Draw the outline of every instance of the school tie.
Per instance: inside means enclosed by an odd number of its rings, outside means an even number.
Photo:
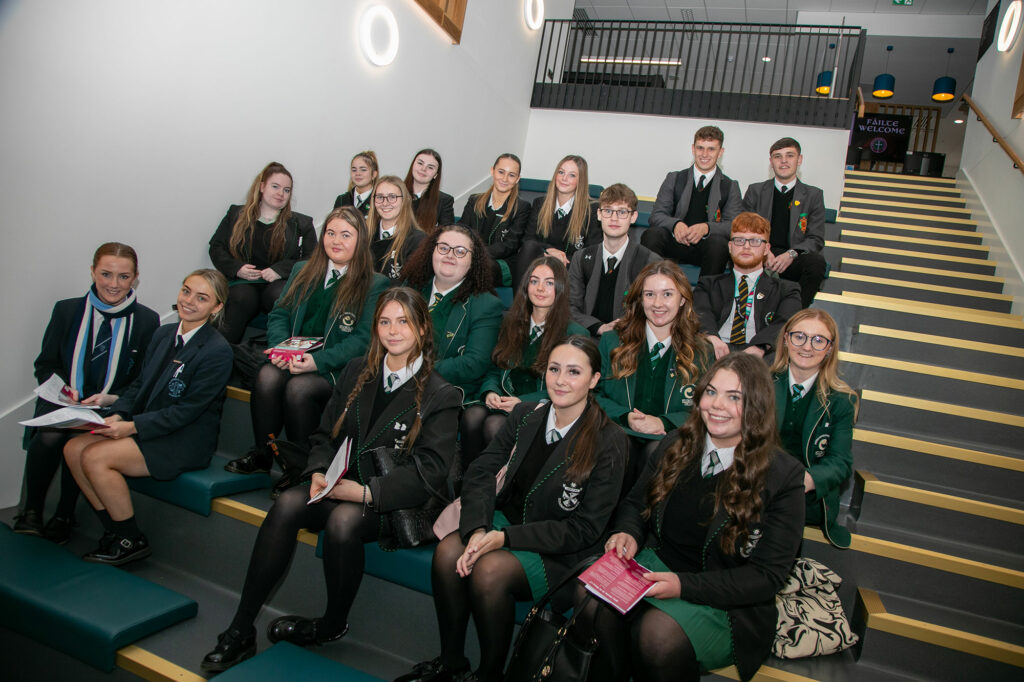
[[[432,312],[442,300],[444,296],[439,292],[435,292],[433,295],[433,299],[431,303],[428,308],[428,311]]]
[[[184,344],[183,335],[177,335],[176,340],[174,352],[176,357],[183,348]]]
[[[654,344],[649,353],[649,360],[652,370],[656,365],[660,358],[660,351],[665,347],[663,343],[659,341]]]
[[[783,186],[780,191],[780,192],[782,195],[786,195],[788,193],[789,189],[787,186]]]
[[[331,268],[331,276],[325,288],[330,288],[337,284],[341,277],[340,273],[337,269]]]
[[[395,228],[390,229],[392,230],[381,230],[381,240],[387,240],[391,239],[394,235]]]
[[[706,175],[701,175],[698,182],[697,187],[697,192],[702,192],[705,186]]]
[[[365,211],[369,200],[367,196],[367,199],[362,200],[356,199],[355,206],[358,210],[366,212]]]
[[[546,441],[548,445],[554,444],[560,440],[562,436],[557,429],[551,428],[553,429],[548,430],[546,436]]]
[[[713,476],[716,468],[721,464],[721,461],[716,450],[712,450],[708,455],[708,461],[702,475],[706,479]]]
[[[791,390],[792,392],[791,399],[793,403],[797,402],[801,399],[803,392],[803,386],[800,384],[793,385]]]
[[[742,344],[746,342],[746,314],[747,300],[749,293],[746,277],[741,275],[738,284],[738,294],[735,301],[735,313],[733,319],[730,339],[730,343],[735,344]]]
[[[613,272],[616,266],[617,262],[617,258],[614,256],[610,256],[607,260],[607,267],[606,272],[609,273]]]
[[[385,390],[386,393],[390,393],[394,390],[396,385],[400,378],[397,373],[390,373],[387,378],[387,384]]]
[[[558,208],[555,213],[555,215],[556,219],[560,219],[564,217],[567,213],[562,208]]]
[[[532,327],[529,340],[531,344],[539,338],[543,331],[543,327],[539,326],[540,325],[536,325]]]
[[[90,360],[89,371],[90,383],[98,389],[102,388],[105,382],[109,361],[109,355],[112,336],[112,325],[109,318],[103,317],[103,321],[99,325]]]

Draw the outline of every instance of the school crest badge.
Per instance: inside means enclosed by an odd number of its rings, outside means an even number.
[[[582,487],[570,481],[563,482],[563,489],[560,497],[558,501],[559,508],[567,512],[573,511],[579,506]]]
[[[815,458],[820,458],[824,456],[829,446],[830,436],[827,434],[823,434],[814,441]]]

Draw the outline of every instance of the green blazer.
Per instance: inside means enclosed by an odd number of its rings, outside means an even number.
[[[503,370],[492,363],[479,392],[479,397],[482,401],[488,392],[493,392],[503,397],[510,396],[518,397],[522,402],[537,402],[548,399],[543,376],[537,378],[535,390],[525,394],[515,394],[509,381],[510,369]],[[578,335],[588,337],[589,333],[585,328],[569,320],[565,336]]]
[[[388,287],[389,279],[374,272],[367,298],[359,315],[350,310],[343,310],[333,318],[328,318],[323,333],[324,345],[310,354],[316,363],[317,373],[333,385],[350,359],[365,354],[369,344],[373,317],[378,297]],[[292,308],[276,304],[267,317],[267,344],[271,347],[299,334],[304,320],[307,302],[303,300]],[[282,299],[292,285],[297,274],[308,261],[301,261],[294,265],[281,296]]]
[[[661,417],[667,432],[677,428],[686,421],[693,407],[693,398],[697,381],[715,361],[715,355],[710,342],[701,337],[695,354],[696,374],[685,385],[678,376],[673,360],[665,379],[663,413],[654,416]],[[632,411],[636,396],[636,373],[620,379],[613,379],[610,354],[621,343],[616,330],[602,334],[599,345],[602,360],[601,377],[598,389],[598,401],[610,418],[621,424],[627,424],[624,416]],[[664,437],[640,433],[624,427],[628,434],[642,438],[656,440]],[[674,355],[674,351],[670,348],[667,353]]]
[[[496,344],[503,313],[503,306],[497,297],[488,292],[474,295],[463,301],[453,304],[443,331],[435,329],[435,337],[437,341],[435,370],[447,381],[463,390],[465,398],[473,399],[479,394],[481,384],[490,366],[491,353]],[[430,291],[429,287],[423,295],[429,299]]]
[[[836,547],[849,548],[852,534],[837,522],[841,486],[852,474],[852,434],[855,417],[856,396],[848,394],[829,391],[826,400],[822,403],[815,386],[813,399],[802,428],[803,453],[789,453],[802,462],[814,481],[816,489],[807,495],[807,524],[819,523],[827,540]],[[775,392],[778,421],[781,426],[789,394],[788,369],[774,375]]]

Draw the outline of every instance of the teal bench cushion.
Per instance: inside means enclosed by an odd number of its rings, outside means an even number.
[[[206,516],[211,513],[211,503],[214,498],[253,490],[268,489],[271,485],[270,475],[265,473],[244,475],[225,471],[224,466],[229,460],[225,457],[214,455],[208,468],[184,473],[174,480],[168,481],[159,481],[149,478],[128,479],[129,487],[133,490]]]
[[[381,678],[374,677],[339,662],[334,661],[302,648],[286,642],[279,642],[267,650],[220,674],[215,678],[220,682],[280,682],[284,680],[335,680],[341,682],[381,682]]]
[[[7,526],[0,525],[0,624],[107,672],[114,669],[117,650],[167,627],[197,615],[197,603],[190,598],[114,567],[87,563],[64,549],[42,538],[14,534]]]

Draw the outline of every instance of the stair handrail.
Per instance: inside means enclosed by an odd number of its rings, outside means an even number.
[[[993,137],[993,141],[1000,145],[1000,146],[1010,158],[1014,167],[1024,174],[1024,161],[1020,157],[995,128],[987,117],[973,100],[967,93],[963,93],[962,98],[977,116]]]

